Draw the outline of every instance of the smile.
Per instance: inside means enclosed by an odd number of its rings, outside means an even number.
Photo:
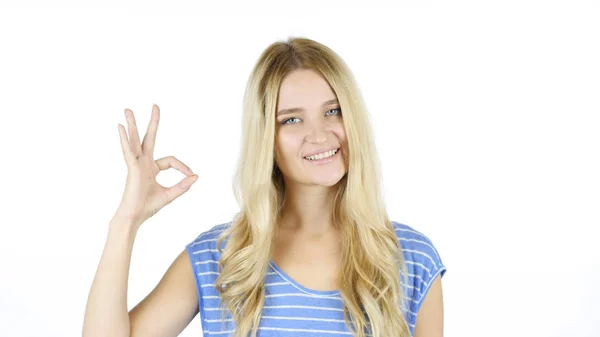
[[[337,149],[328,151],[311,156],[305,157],[303,158],[309,161],[317,163],[320,162],[326,162],[331,160],[338,153],[340,149],[339,148]]]

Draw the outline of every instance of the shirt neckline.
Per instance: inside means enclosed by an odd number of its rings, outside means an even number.
[[[316,290],[305,287],[298,283],[294,280],[281,269],[277,265],[273,260],[270,260],[269,263],[271,267],[277,274],[296,288],[303,292],[314,295],[321,296],[332,296],[339,295],[339,290],[330,290],[326,291]]]

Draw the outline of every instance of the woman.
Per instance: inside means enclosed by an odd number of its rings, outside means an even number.
[[[153,160],[152,156],[160,110],[155,105],[144,141],[140,144],[133,113],[126,109],[129,132],[129,141],[123,127],[119,125],[122,146],[129,173],[123,200],[111,222],[108,238],[88,300],[84,324],[84,336],[177,336],[199,312],[204,335],[231,336],[318,336],[345,335],[385,337],[392,336],[442,336],[443,317],[441,281],[445,268],[432,243],[426,236],[406,225],[389,220],[385,210],[379,180],[378,161],[367,112],[351,73],[341,58],[326,46],[306,38],[291,38],[284,42],[273,43],[261,55],[249,79],[244,98],[243,139],[235,183],[236,197],[241,209],[234,219],[202,233],[185,247],[153,291],[128,313],[126,304],[128,272],[134,238],[142,222],[189,189],[197,177],[185,164],[172,157]],[[172,166],[188,176],[174,187],[164,188],[154,181],[158,172]]]

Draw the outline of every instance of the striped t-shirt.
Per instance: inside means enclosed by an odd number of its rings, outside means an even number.
[[[342,298],[338,291],[318,291],[309,289],[297,283],[270,260],[265,282],[266,297],[257,334],[258,337],[290,337],[343,336],[347,337],[352,335],[344,320]],[[202,233],[186,246],[195,277],[199,301],[200,319],[204,336],[228,336],[233,332],[234,324],[230,321],[230,314],[225,315],[229,320],[223,324],[219,307],[220,301],[219,293],[215,289],[214,283],[218,275],[218,263],[220,255],[217,249],[217,238],[232,222],[215,226],[209,230]],[[433,281],[438,275],[444,276],[446,270],[435,247],[427,237],[418,231],[406,225],[392,221],[396,233],[402,248],[408,274],[408,285],[401,281],[401,287],[405,294],[406,308],[403,312],[413,336],[416,320],[416,316],[425,296]],[[225,246],[227,240],[223,240],[221,247]]]

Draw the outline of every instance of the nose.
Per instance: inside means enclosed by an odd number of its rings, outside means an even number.
[[[327,140],[328,134],[328,130],[324,127],[323,123],[321,123],[317,122],[312,124],[306,138],[307,141],[313,143],[325,143]]]

